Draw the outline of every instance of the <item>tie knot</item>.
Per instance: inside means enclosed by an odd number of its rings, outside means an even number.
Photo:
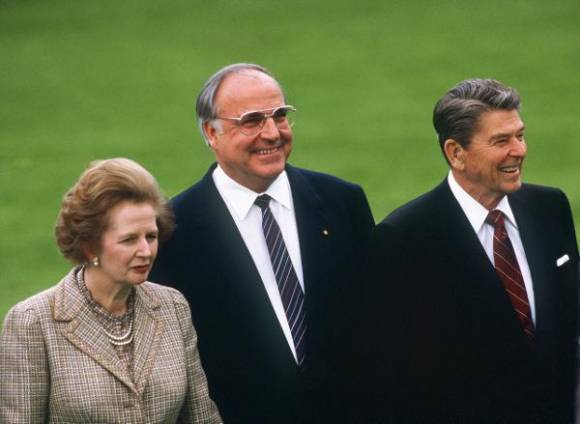
[[[268,208],[271,198],[268,194],[265,194],[261,195],[256,198],[254,203],[263,210]]]
[[[486,222],[495,227],[498,224],[503,224],[504,218],[504,214],[499,210],[494,210],[490,211],[486,219]]]

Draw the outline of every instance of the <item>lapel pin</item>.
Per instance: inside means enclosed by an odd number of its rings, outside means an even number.
[[[324,236],[328,236],[329,235],[329,231],[327,229],[323,229],[322,232],[322,233]]]

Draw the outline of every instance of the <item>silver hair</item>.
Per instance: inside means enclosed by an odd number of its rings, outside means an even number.
[[[520,96],[515,89],[493,79],[485,79],[475,78],[462,81],[446,93],[437,103],[433,112],[433,123],[438,136],[439,142],[442,150],[447,139],[452,138],[464,147],[468,146],[475,131],[480,117],[484,113],[491,110],[520,110]]]
[[[207,145],[209,146],[209,141],[204,129],[204,123],[214,121],[217,117],[217,109],[214,101],[218,90],[226,77],[232,74],[238,73],[245,70],[251,70],[263,73],[271,77],[278,85],[283,92],[281,85],[275,79],[269,70],[259,65],[250,63],[237,63],[223,67],[211,76],[205,83],[196,101],[196,110],[198,127]],[[220,129],[218,123],[215,122],[211,124],[216,128]]]

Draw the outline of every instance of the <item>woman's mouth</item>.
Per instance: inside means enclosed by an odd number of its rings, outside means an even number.
[[[149,271],[150,266],[148,265],[139,265],[141,266],[136,266],[132,267],[136,272],[141,273],[145,273]]]

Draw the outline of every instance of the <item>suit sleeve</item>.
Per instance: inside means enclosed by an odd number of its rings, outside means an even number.
[[[578,261],[578,248],[574,225],[572,215],[571,208],[568,200],[565,194],[562,191],[561,194],[563,199],[562,206],[562,216],[560,222],[565,223],[565,230],[568,235],[567,239],[569,244],[567,248],[572,254],[572,260]]]
[[[186,365],[188,380],[188,389],[185,402],[182,408],[179,419],[179,423],[194,423],[215,424],[222,423],[222,420],[215,404],[209,396],[209,391],[205,374],[203,370],[197,346],[197,335],[192,323],[191,314],[188,304],[184,297],[180,294],[176,294],[175,305],[180,326],[182,331],[185,348]]]
[[[7,314],[0,340],[0,423],[43,423],[47,421],[48,411],[49,387],[48,361],[39,320],[33,310],[19,311],[13,309]]]
[[[359,402],[359,414],[364,415],[367,422],[382,422],[386,420],[399,423],[407,422],[406,413],[401,407],[411,402],[407,396],[407,376],[402,367],[404,357],[413,352],[408,349],[408,332],[413,333],[408,311],[417,309],[412,304],[413,297],[407,292],[408,287],[403,276],[409,277],[413,273],[412,255],[404,236],[398,229],[387,223],[382,223],[375,227],[368,244],[365,266],[365,278],[361,288],[357,333],[360,338],[360,360],[359,380],[362,390],[362,395]]]
[[[565,288],[567,292],[567,299],[570,303],[567,309],[571,315],[568,321],[575,325],[573,334],[577,336],[580,328],[578,309],[579,296],[578,286],[580,282],[580,264],[577,241],[575,231],[572,214],[569,202],[565,194],[560,191],[562,199],[561,205],[561,215],[558,221],[563,225],[565,245],[562,252],[569,255],[572,263],[569,269],[570,276],[564,280],[567,284]]]

